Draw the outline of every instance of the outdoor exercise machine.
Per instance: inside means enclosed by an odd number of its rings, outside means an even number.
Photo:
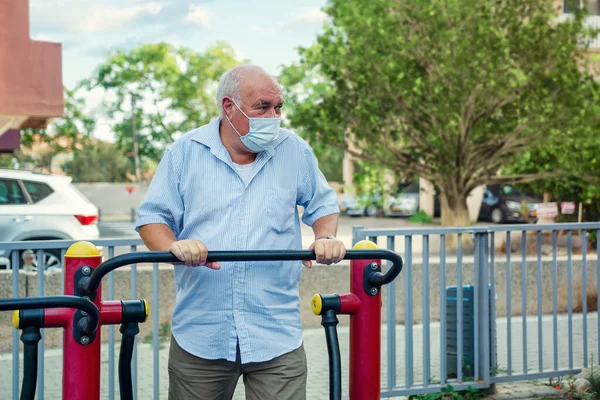
[[[24,344],[24,371],[21,400],[34,399],[37,376],[37,345],[41,337],[40,328],[64,328],[63,353],[63,400],[100,399],[100,326],[121,324],[122,339],[119,360],[119,380],[121,399],[133,400],[131,361],[140,322],[147,321],[148,307],[146,300],[101,301],[101,281],[109,272],[124,266],[142,263],[180,263],[178,259],[170,252],[138,252],[121,255],[104,261],[96,247],[89,242],[76,242],[65,253],[64,278],[65,296],[56,296],[4,299],[0,300],[0,310],[14,310],[13,321],[15,328],[22,330],[21,340]],[[402,258],[392,251],[378,249],[374,242],[362,241],[346,253],[345,259],[351,260],[351,294],[314,295],[311,306],[314,313],[322,316],[322,324],[325,329],[329,358],[330,399],[341,400],[341,366],[339,345],[336,328],[338,314],[350,314],[350,398],[354,400],[374,400],[380,398],[380,341],[381,319],[381,286],[391,283],[402,270]],[[207,261],[227,262],[262,261],[296,261],[317,259],[313,251],[270,250],[266,251],[221,251],[209,252]],[[392,266],[385,273],[381,272],[381,259],[392,261]]]

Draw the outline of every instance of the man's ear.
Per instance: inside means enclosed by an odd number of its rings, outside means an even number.
[[[233,101],[228,97],[223,97],[222,102],[222,107],[226,115],[230,117],[231,112],[233,107]]]

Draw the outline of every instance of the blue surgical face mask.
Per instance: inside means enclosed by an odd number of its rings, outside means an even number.
[[[279,134],[281,118],[252,118],[247,116],[241,109],[236,102],[232,99],[233,102],[240,111],[249,121],[249,130],[247,134],[243,135],[239,133],[226,114],[226,117],[235,131],[240,137],[241,142],[251,151],[257,153],[266,150],[272,149],[275,141],[278,138]]]

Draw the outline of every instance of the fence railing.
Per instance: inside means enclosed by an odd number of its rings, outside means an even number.
[[[21,287],[19,268],[12,268],[20,265],[20,251],[29,249],[35,251],[36,255],[37,265],[44,265],[44,250],[60,250],[62,265],[64,265],[64,258],[66,251],[75,241],[59,240],[57,241],[33,241],[0,243],[0,250],[10,250],[11,283],[13,297],[19,297]],[[159,374],[159,295],[158,264],[154,264],[152,279],[153,296],[151,309],[153,353],[152,367],[153,371],[153,398],[158,400],[160,391]],[[102,250],[103,258],[111,258],[119,254],[137,251],[139,246],[144,246],[140,239],[93,240],[93,243]],[[107,326],[108,344],[108,363],[103,366],[103,373],[108,375],[108,385],[106,399],[115,399],[118,392],[115,382],[116,375],[115,360],[115,326]],[[45,283],[54,275],[54,282],[60,282],[60,293],[64,293],[64,277],[62,268],[44,273],[43,268],[38,268],[35,273],[26,275],[27,279],[30,275],[36,278],[36,288],[35,293],[28,293],[29,296],[43,296],[47,294]],[[12,400],[19,400],[20,376],[20,366],[19,331],[13,328],[12,335]],[[43,400],[47,388],[44,377],[46,369],[44,363],[46,355],[44,351],[46,338],[51,330],[42,331],[42,339],[39,345],[37,399]],[[138,299],[137,274],[137,265],[132,265],[129,272],[131,284],[130,291],[130,299]],[[106,291],[108,300],[115,300],[115,273],[111,272],[103,285]],[[138,393],[138,376],[137,351],[134,351],[132,362],[132,374],[134,393]],[[6,298],[6,293],[1,295]]]
[[[382,352],[387,354],[382,371],[382,397],[388,397],[440,391],[448,383],[457,388],[490,388],[496,383],[565,375],[590,365],[592,353],[600,354],[599,321],[597,291],[600,286],[600,258],[597,250],[588,250],[588,233],[600,233],[600,223],[546,225],[515,225],[450,229],[374,229],[354,228],[353,242],[367,238],[378,242],[380,247],[398,252],[404,259],[404,270],[396,281],[384,289],[384,317],[387,321],[383,331]],[[144,268],[144,273],[152,274],[151,282],[142,282],[145,292],[151,292],[151,330],[139,335],[138,342],[152,342],[152,357],[141,361],[140,367],[152,367],[152,397],[158,400],[167,390],[159,360],[161,321],[171,316],[159,315],[162,302],[174,301],[170,286],[175,284],[161,279],[158,263]],[[23,273],[14,267],[10,273],[13,295],[39,296],[62,293],[63,271]],[[127,297],[122,288],[129,278],[129,296],[133,299],[139,298],[138,267],[134,264],[128,269],[113,271],[103,283],[106,299],[115,299],[117,287],[119,298]],[[43,264],[43,249],[60,249],[62,260],[72,241],[0,242],[0,250],[10,250],[11,266],[19,266],[19,250],[34,249],[39,265]],[[118,393],[115,364],[115,326],[104,327],[108,340],[101,373],[108,378],[108,387],[102,389],[102,398],[115,399]],[[143,245],[140,239],[95,240],[105,258],[137,250]],[[20,372],[18,331],[12,330],[12,399],[18,399]],[[44,400],[44,390],[52,391],[52,383],[44,384],[44,338],[39,353],[38,398]],[[136,350],[132,362],[134,393],[138,393],[138,363]],[[30,293],[23,293],[23,287],[36,286]],[[24,286],[23,278],[36,280]],[[53,341],[50,329],[43,335]]]
[[[597,311],[600,307],[596,292],[600,286],[600,258],[597,251],[589,248],[588,233],[600,232],[600,223],[545,225],[509,225],[447,229],[368,229],[354,227],[353,242],[369,239],[390,250],[398,251],[405,261],[404,271],[395,284],[384,288],[387,322],[386,337],[387,369],[381,396],[388,397],[440,391],[442,387],[451,384],[458,390],[468,388],[491,388],[495,383],[553,377],[574,373],[590,365],[592,340],[597,343],[596,361],[600,352],[600,319]],[[432,318],[432,308],[438,308],[439,314]],[[588,304],[597,310],[589,314]],[[396,295],[398,290],[403,290],[403,296]],[[448,246],[449,239],[457,245]]]

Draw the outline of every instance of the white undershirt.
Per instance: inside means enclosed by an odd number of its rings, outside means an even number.
[[[252,163],[248,164],[241,164],[233,163],[234,166],[237,172],[247,186],[252,174],[254,163],[253,161]]]

